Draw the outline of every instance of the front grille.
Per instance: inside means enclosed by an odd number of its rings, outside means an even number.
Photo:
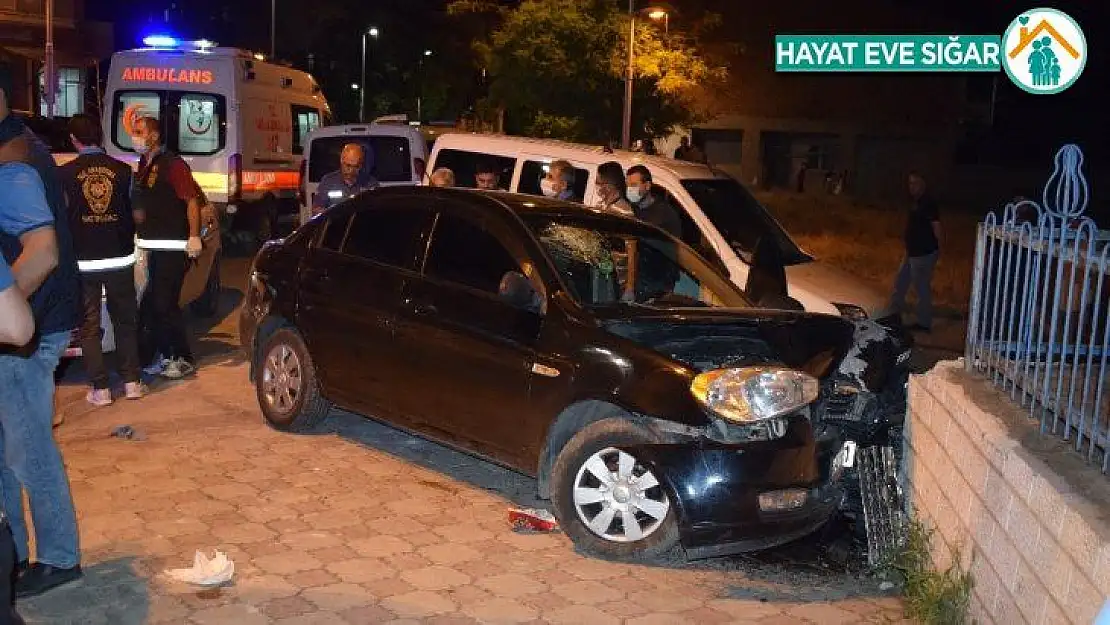
[[[858,460],[859,483],[867,541],[868,563],[872,566],[888,563],[905,544],[908,522],[898,469],[898,459],[891,445],[876,446],[860,449]]]

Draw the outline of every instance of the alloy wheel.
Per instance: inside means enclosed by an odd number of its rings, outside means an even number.
[[[294,350],[288,345],[281,343],[273,347],[264,362],[262,374],[262,390],[264,399],[271,410],[282,415],[288,415],[293,411],[303,391],[304,377],[300,359]]]
[[[649,537],[662,526],[670,510],[669,498],[656,476],[629,453],[610,447],[594,453],[580,467],[574,480],[573,501],[579,518],[594,534],[608,541],[624,543],[635,542]]]

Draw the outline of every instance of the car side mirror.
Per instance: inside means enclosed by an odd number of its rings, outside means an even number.
[[[519,309],[538,313],[541,309],[541,298],[532,282],[524,275],[517,271],[510,271],[505,273],[500,283],[499,292],[501,299],[511,306]]]

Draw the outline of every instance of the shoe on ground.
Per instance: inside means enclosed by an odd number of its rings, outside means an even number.
[[[112,394],[110,389],[92,389],[87,392],[86,398],[87,402],[92,405],[98,407],[106,407],[112,405],[113,401]]]
[[[129,382],[125,384],[125,396],[127,400],[138,400],[143,398],[146,394],[147,390],[143,384],[139,382]]]
[[[166,365],[161,374],[164,377],[171,380],[179,380],[193,375],[197,372],[195,365],[183,359],[176,359],[171,361]]]
[[[37,596],[58,587],[75,581],[81,578],[83,574],[79,565],[72,568],[64,569],[41,563],[34,563],[27,568],[18,579],[16,583],[16,597],[22,599]]]
[[[161,375],[165,368],[171,361],[168,359],[161,358],[159,355],[154,361],[154,362],[143,369],[143,373],[144,373],[150,376],[156,376]]]

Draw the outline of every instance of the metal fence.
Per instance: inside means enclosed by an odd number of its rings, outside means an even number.
[[[1100,229],[1085,215],[1089,196],[1081,149],[1069,143],[1057,152],[1054,171],[1047,183],[1040,203],[1022,197],[1007,205],[1000,216],[992,213],[979,225],[966,349],[966,368],[982,373],[1040,422],[1042,433],[1051,433],[1073,443],[1076,450],[1107,473],[1110,468],[1110,383],[1107,379],[1110,328],[1110,231]]]

